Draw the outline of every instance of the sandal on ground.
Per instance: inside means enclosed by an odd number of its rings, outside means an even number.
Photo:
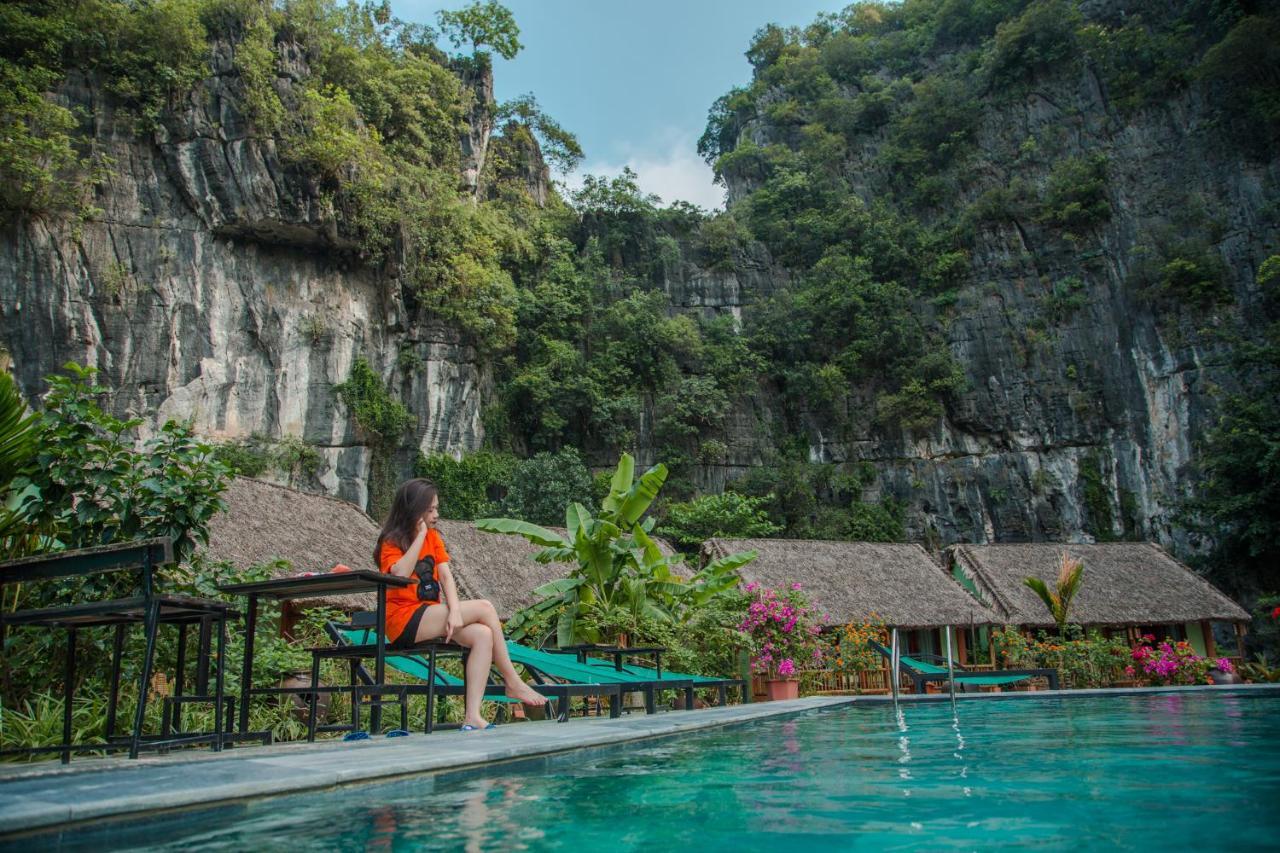
[[[482,730],[480,728],[469,724],[465,724],[460,727],[460,731],[467,732]],[[484,726],[484,730],[493,729],[496,727],[492,722]]]
[[[343,736],[343,741],[346,742],[366,740],[370,739],[370,734],[365,731],[353,731]]]
[[[411,733],[403,729],[394,729],[385,733],[385,738],[406,737]]]

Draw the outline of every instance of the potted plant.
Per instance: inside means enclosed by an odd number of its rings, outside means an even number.
[[[764,677],[768,700],[797,698],[799,694],[799,670],[806,664],[812,665],[822,662],[822,652],[818,637],[820,630],[814,611],[803,594],[799,583],[793,583],[789,589],[780,591],[753,582],[746,585],[745,590],[750,596],[744,617],[738,629],[749,638],[753,651],[752,672]]]

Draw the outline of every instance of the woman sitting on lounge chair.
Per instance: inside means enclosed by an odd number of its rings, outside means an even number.
[[[449,555],[435,526],[438,516],[438,489],[432,482],[416,478],[400,485],[374,551],[374,559],[380,570],[404,577],[417,576],[418,584],[388,589],[384,631],[391,648],[405,648],[442,637],[471,649],[467,659],[464,732],[490,727],[479,713],[491,665],[495,665],[504,680],[507,696],[533,706],[545,705],[546,699],[521,679],[512,664],[496,611],[488,600],[460,600],[449,566]]]

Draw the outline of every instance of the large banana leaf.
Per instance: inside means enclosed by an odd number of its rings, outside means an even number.
[[[549,548],[572,548],[572,543],[554,532],[540,526],[514,519],[492,518],[475,520],[476,528],[485,532],[520,535],[533,544]]]
[[[619,525],[629,528],[636,524],[655,498],[665,481],[668,473],[666,466],[659,463],[644,473],[628,492],[618,508],[616,515]]]
[[[579,611],[579,607],[575,604],[565,609],[560,615],[557,621],[557,645],[562,647],[574,644],[576,622]]]
[[[692,577],[695,582],[699,581],[717,579],[728,573],[736,573],[737,569],[755,560],[759,553],[753,550],[730,554],[710,562]]]
[[[576,542],[580,530],[585,526],[589,525],[592,520],[590,513],[580,503],[574,502],[569,505],[566,510],[567,541]]]
[[[545,599],[554,596],[558,597],[578,588],[582,585],[582,579],[569,577],[555,580],[542,585],[534,589],[535,594]]]
[[[620,506],[622,501],[632,488],[632,481],[634,474],[634,459],[628,454],[624,453],[621,457],[610,484],[610,492],[602,502],[601,507],[603,513],[616,513]]]
[[[13,379],[6,372],[0,371],[0,494],[4,491],[10,482],[34,457],[36,451],[35,442],[36,417],[29,413]]]

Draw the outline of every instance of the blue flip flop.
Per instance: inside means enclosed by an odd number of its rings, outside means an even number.
[[[411,734],[407,731],[402,729],[394,729],[385,733],[385,737],[390,738],[401,737],[405,737]]]
[[[481,730],[478,728],[469,724],[465,724],[460,727],[460,731],[467,732],[476,731]],[[483,728],[486,730],[496,728],[495,724],[489,723]]]
[[[370,734],[365,731],[353,731],[343,736],[343,741],[348,742],[366,740],[370,739]]]

